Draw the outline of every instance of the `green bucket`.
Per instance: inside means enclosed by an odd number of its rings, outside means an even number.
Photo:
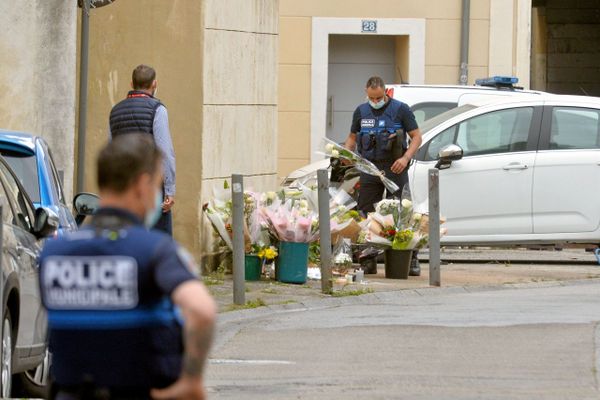
[[[245,255],[245,281],[256,281],[260,280],[261,276],[262,266],[261,260],[258,256],[254,255]]]
[[[308,255],[309,243],[280,242],[278,262],[277,265],[277,280],[281,282],[302,284],[307,281]]]

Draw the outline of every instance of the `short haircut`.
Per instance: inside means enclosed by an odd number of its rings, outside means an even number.
[[[366,88],[368,89],[369,88],[374,89],[381,88],[385,90],[385,84],[382,78],[377,76],[374,76],[369,78],[366,84]]]
[[[136,67],[133,71],[132,76],[132,83],[134,89],[149,89],[156,77],[156,72],[152,67],[142,64]]]
[[[153,176],[160,168],[160,162],[162,159],[162,153],[156,145],[152,136],[146,133],[130,133],[119,135],[109,142],[100,152],[97,159],[97,183],[100,190],[109,190],[116,193],[124,193],[142,174],[147,173]]]

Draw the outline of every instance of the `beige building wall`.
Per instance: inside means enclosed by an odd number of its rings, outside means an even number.
[[[381,19],[385,18],[404,19],[425,19],[425,49],[424,84],[456,84],[459,78],[461,11],[462,0],[434,0],[422,1],[402,0],[391,2],[384,0],[361,1],[357,0],[334,1],[310,0],[281,0],[279,12],[280,27],[279,48],[279,120],[278,127],[279,149],[278,172],[281,177],[311,161],[311,90],[312,40],[311,36],[314,17]],[[475,78],[488,75],[490,34],[490,2],[495,0],[471,0],[469,60],[469,84],[474,83]],[[406,69],[406,65],[400,65],[401,69]],[[362,81],[355,84],[362,85]]]
[[[204,51],[203,89],[202,190],[200,201],[196,206],[200,214],[200,206],[212,197],[214,187],[222,188],[224,180],[229,180],[233,173],[244,174],[245,190],[274,190],[277,182],[277,93],[278,6],[279,0],[205,0],[204,15]],[[202,253],[208,261],[213,250],[212,229],[206,218],[201,217]]]
[[[42,2],[35,0],[22,0],[18,1],[0,1],[0,24],[2,31],[0,38],[0,129],[23,131],[44,137],[51,147],[57,168],[62,172],[65,194],[69,201],[72,195],[75,117],[76,97],[76,39],[77,17],[75,2],[66,2],[62,0],[47,0]]]
[[[177,165],[177,190],[174,211],[174,230],[176,239],[183,243],[199,259],[210,252],[213,236],[201,209],[203,203],[211,197],[213,187],[220,185],[235,172],[247,175],[246,186],[258,189],[274,188],[276,180],[277,67],[278,0],[169,0],[127,0],[94,10],[90,22],[90,74],[86,169],[87,189],[94,190],[94,158],[98,150],[107,140],[108,117],[112,107],[130,91],[131,72],[136,65],[144,62],[157,70],[158,96],[167,106]]]
[[[202,44],[202,3],[198,1],[127,0],[116,2],[109,6],[92,10],[90,22],[89,94],[86,157],[86,189],[95,191],[95,157],[99,149],[108,139],[108,119],[111,108],[125,97],[130,88],[132,69],[141,62],[152,66],[157,70],[158,96],[167,107],[177,163],[177,190],[174,209],[174,229],[176,237],[198,257],[200,246],[200,240],[198,228],[198,201],[201,188],[202,126],[203,121],[202,90],[203,49]]]

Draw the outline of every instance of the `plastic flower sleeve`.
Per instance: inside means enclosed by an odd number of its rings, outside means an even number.
[[[298,187],[302,192],[304,197],[307,201],[309,205],[309,207],[313,210],[318,210],[318,194],[317,190],[314,190],[308,187],[301,183],[298,183]]]
[[[208,203],[203,209],[207,217],[215,230],[231,250],[233,247],[231,238],[227,229],[224,221],[217,211]]]
[[[336,188],[329,188],[330,202],[330,209],[331,217],[333,218],[345,213],[350,210],[356,207],[357,203],[345,190]]]
[[[328,157],[345,159],[354,163],[356,168],[360,171],[367,174],[379,177],[390,194],[394,195],[399,191],[399,187],[391,180],[385,176],[384,172],[379,170],[374,164],[356,153],[351,151],[340,145],[326,138],[323,138],[323,144],[324,152],[318,152],[318,154],[323,154]]]
[[[338,274],[345,274],[352,266],[353,259],[352,258],[352,250],[350,240],[345,238],[340,237],[335,245],[332,254],[332,263],[335,270]]]
[[[388,247],[392,245],[392,242],[380,236],[375,234],[372,232],[368,232],[366,236],[366,242],[371,244]]]

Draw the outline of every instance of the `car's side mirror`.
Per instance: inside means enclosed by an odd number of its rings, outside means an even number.
[[[73,200],[73,207],[76,213],[75,218],[77,225],[81,225],[84,220],[86,216],[94,214],[99,207],[99,197],[92,193],[87,193],[83,192],[76,195]]]
[[[60,224],[58,215],[49,208],[41,207],[35,210],[35,219],[33,228],[33,232],[35,236],[39,239],[51,236],[58,230]]]
[[[463,149],[459,146],[455,144],[452,144],[447,146],[440,150],[438,155],[439,159],[435,167],[436,168],[441,170],[446,169],[450,167],[453,161],[461,160],[463,156]]]

